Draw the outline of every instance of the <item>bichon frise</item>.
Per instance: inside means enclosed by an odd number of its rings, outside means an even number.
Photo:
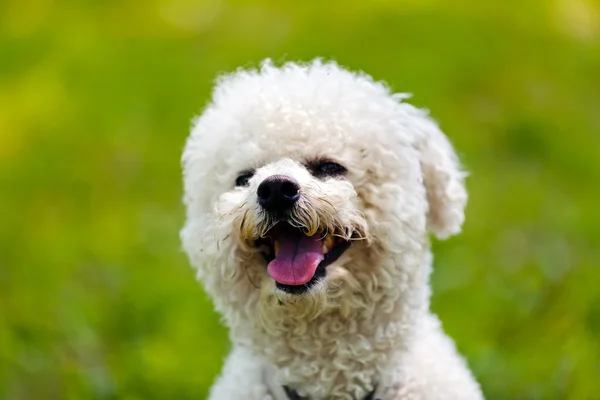
[[[257,70],[239,70],[218,80],[211,103],[195,122],[182,157],[187,221],[181,233],[183,246],[228,329],[233,346],[221,374],[210,392],[211,400],[261,399],[383,399],[482,399],[481,390],[435,316],[429,311],[431,256],[428,232],[442,239],[460,231],[467,197],[463,173],[450,143],[426,113],[402,101],[405,95],[391,93],[389,88],[365,75],[349,72],[332,62],[288,63],[279,68],[267,61]]]

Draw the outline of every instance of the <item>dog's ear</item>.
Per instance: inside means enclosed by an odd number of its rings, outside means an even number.
[[[461,170],[458,158],[449,140],[441,131],[435,122],[428,118],[423,125],[421,140],[417,145],[420,153],[420,160],[424,183],[427,195],[428,205],[427,227],[436,237],[443,239],[460,232],[464,217],[464,210],[467,200],[467,194],[464,183],[467,173]]]

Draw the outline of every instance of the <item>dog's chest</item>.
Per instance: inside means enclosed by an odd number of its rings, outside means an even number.
[[[277,337],[264,337],[258,344],[264,357],[274,366],[277,374],[277,380],[292,388],[301,395],[312,399],[331,398],[353,398],[362,399],[373,389],[382,373],[390,363],[399,340],[400,330],[391,324],[384,326],[360,325],[356,323],[350,324],[332,318],[314,323],[302,328],[303,331],[291,330]]]

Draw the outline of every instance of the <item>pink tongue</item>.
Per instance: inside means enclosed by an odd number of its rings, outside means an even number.
[[[269,263],[267,269],[272,278],[279,283],[287,285],[302,285],[310,281],[314,275],[319,264],[323,260],[322,247],[322,240],[318,234],[308,237],[301,232],[290,227],[290,229],[282,229],[280,233],[275,237],[279,244],[279,248],[274,260]]]

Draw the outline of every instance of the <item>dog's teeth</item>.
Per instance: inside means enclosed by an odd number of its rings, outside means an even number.
[[[332,248],[334,243],[334,239],[333,235],[327,235],[326,239],[326,243],[328,248]]]
[[[330,251],[333,246],[334,242],[333,236],[332,235],[328,235],[323,239],[323,243],[322,250],[324,254]]]
[[[279,250],[279,242],[276,240],[274,240],[273,244],[273,248],[276,256]]]

